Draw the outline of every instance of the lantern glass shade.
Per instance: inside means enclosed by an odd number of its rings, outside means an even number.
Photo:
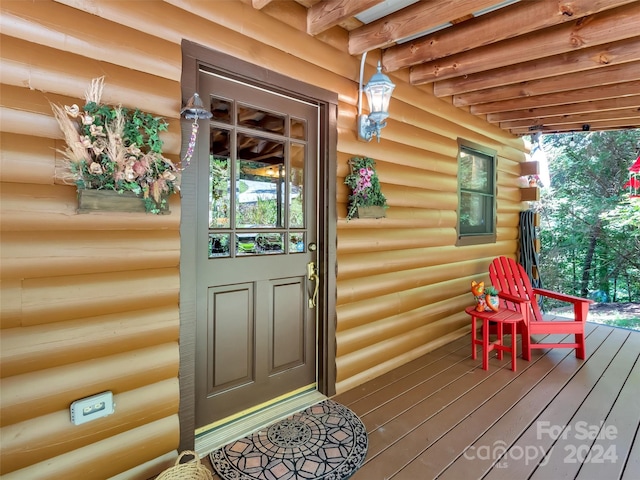
[[[395,86],[386,75],[382,74],[380,64],[378,64],[377,71],[363,89],[366,95],[370,109],[369,117],[371,121],[378,122],[384,121],[388,116],[389,103]]]
[[[385,120],[389,115],[388,110],[391,97],[395,86],[387,76],[381,72],[381,65],[378,61],[377,71],[368,82],[361,90],[366,94],[370,111],[369,115],[359,114],[358,121],[358,138],[365,141],[370,141],[373,136],[376,136],[379,142],[382,128],[386,126]],[[362,78],[362,65],[361,67],[361,80]],[[359,113],[361,108],[359,100]]]

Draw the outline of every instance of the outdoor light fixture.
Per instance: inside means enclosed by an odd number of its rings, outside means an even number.
[[[367,84],[363,87],[363,72],[367,51],[362,55],[359,82],[358,111],[358,139],[369,142],[375,134],[379,143],[381,135],[381,129],[386,126],[386,119],[389,115],[388,110],[390,99],[395,86],[387,76],[381,72],[381,63],[378,61],[377,71],[371,78]],[[362,113],[362,96],[363,90],[367,97],[370,111],[368,116]]]
[[[187,105],[181,109],[180,113],[184,118],[189,120],[193,119],[191,135],[186,154],[183,160],[183,167],[189,166],[191,159],[193,155],[196,143],[198,130],[199,127],[198,122],[198,118],[211,119],[213,115],[210,111],[204,108],[204,105],[197,92],[187,101]]]

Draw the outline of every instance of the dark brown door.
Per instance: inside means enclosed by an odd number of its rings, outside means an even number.
[[[208,161],[198,161],[196,266],[197,270],[196,407],[196,429],[305,387],[316,388],[316,310],[313,299],[316,282],[314,267],[318,262],[316,249],[318,118],[318,106],[201,70],[198,88],[205,104],[214,114],[207,131],[200,131],[200,141],[208,141]]]

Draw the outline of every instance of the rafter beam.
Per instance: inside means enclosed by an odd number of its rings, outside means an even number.
[[[251,1],[253,8],[260,10],[273,1],[274,0],[251,0]]]
[[[602,130],[625,129],[639,128],[640,122],[638,119],[615,119],[613,120],[600,121],[585,123],[573,123],[558,125],[551,125],[549,126],[543,125],[536,128],[516,128],[510,129],[510,132],[516,135],[528,135],[536,132],[547,133],[570,132],[576,132],[583,131],[585,125],[588,125],[590,130]]]
[[[463,78],[459,77],[435,82],[434,87],[434,94],[439,97],[448,96],[497,87],[516,83],[589,70],[609,65],[614,65],[634,61],[640,61],[640,36],[634,38],[559,55],[552,56],[497,69],[470,75]]]
[[[337,25],[344,21],[382,2],[384,0],[325,0],[314,5],[308,9],[307,16],[307,32],[311,35],[316,35]]]
[[[619,65],[594,69],[584,72],[579,72],[510,85],[472,92],[454,96],[453,101],[454,106],[465,106],[523,97],[532,97],[557,92],[574,90],[578,87],[583,88],[594,87],[619,83],[631,80],[640,80],[640,62],[632,62]]]
[[[512,110],[520,110],[530,108],[537,108],[546,106],[561,105],[573,103],[620,97],[630,95],[637,95],[640,90],[640,81],[625,82],[626,83],[580,89],[566,92],[560,92],[544,95],[486,103],[471,106],[470,110],[473,115],[501,112]]]
[[[431,61],[486,45],[571,21],[628,3],[633,0],[613,0],[609,2],[598,0],[564,0],[559,2],[540,0],[533,0],[514,4],[447,29],[439,31],[412,41],[391,47],[385,51],[384,63],[387,71],[392,71],[409,66]]]
[[[638,35],[638,20],[640,16],[640,1],[609,10],[575,21],[555,27],[447,57],[439,60],[418,65],[411,68],[410,79],[412,84],[422,84],[443,79],[466,75],[550,56],[634,37]],[[389,62],[385,59],[385,65]]]
[[[486,117],[487,121],[496,124],[506,121],[524,119],[540,119],[557,116],[563,116],[569,114],[575,114],[590,113],[613,109],[636,108],[640,108],[640,95],[629,96],[592,101],[582,102],[568,105],[566,104],[521,110],[506,111],[488,114]]]
[[[438,26],[450,22],[454,19],[471,15],[475,12],[495,5],[496,0],[468,0],[463,2],[435,0],[423,0],[409,6],[395,13],[351,31],[349,35],[349,54],[357,55],[373,49],[388,46],[401,39],[410,37]]]
[[[640,118],[640,107],[599,111],[594,113],[590,113],[570,115],[560,115],[562,116],[535,118],[531,119],[507,121],[499,123],[500,128],[506,129],[519,128],[526,128],[538,125],[543,125],[547,126],[554,125],[561,125],[569,123],[580,123],[584,124],[593,121],[602,121],[626,119],[626,121],[633,121]]]

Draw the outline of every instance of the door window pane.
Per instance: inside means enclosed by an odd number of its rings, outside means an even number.
[[[291,118],[290,123],[290,137],[295,139],[302,140],[306,140],[307,136],[306,135],[306,123],[304,120],[293,118]]]
[[[301,228],[305,226],[304,209],[304,172],[305,146],[301,144],[291,143],[290,148],[290,157],[289,192],[289,219],[290,227],[295,228]]]
[[[283,228],[284,205],[283,201],[285,188],[284,179],[284,142],[268,140],[239,132],[238,137],[238,159],[236,173],[236,228],[266,227]]]
[[[301,253],[305,251],[305,236],[304,232],[289,233],[289,253]]]
[[[212,119],[214,121],[227,124],[231,124],[232,101],[227,100],[219,97],[211,96],[211,112],[213,116]]]
[[[285,131],[285,115],[262,110],[249,106],[240,104],[238,107],[238,120],[237,124],[240,126],[277,134],[284,135]]]
[[[230,257],[230,234],[209,234],[209,258],[224,257]]]
[[[244,232],[236,234],[236,256],[262,255],[267,254],[280,254],[285,253],[284,248],[284,234],[280,233],[268,232],[252,233],[254,232]]]
[[[209,162],[209,224],[210,228],[229,228],[230,222],[229,218],[231,210],[231,164],[228,156],[230,149],[230,136],[228,130],[211,128],[211,136]]]

